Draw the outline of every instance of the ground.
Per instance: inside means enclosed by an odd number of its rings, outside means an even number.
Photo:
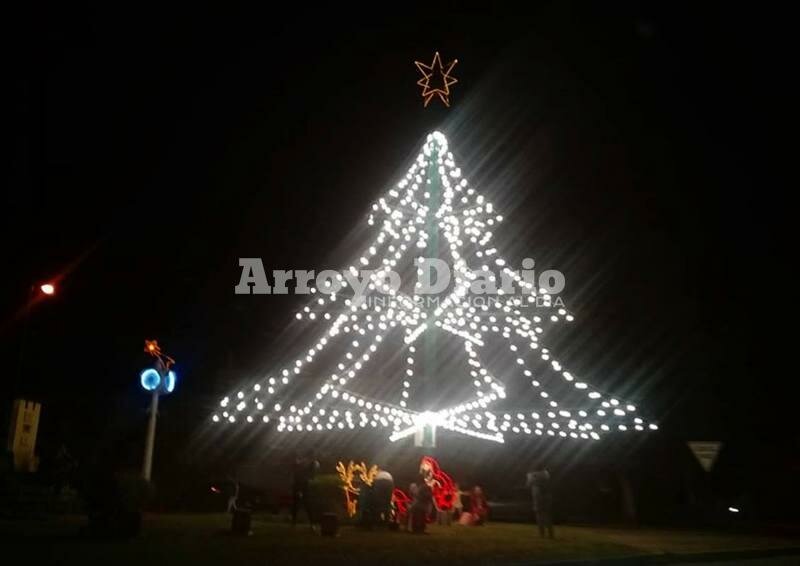
[[[556,540],[540,539],[534,525],[498,523],[476,528],[432,526],[426,535],[381,531],[366,532],[352,527],[344,527],[337,538],[320,537],[305,525],[292,529],[288,524],[254,518],[252,536],[240,537],[229,534],[230,517],[224,514],[184,515],[148,515],[142,536],[128,541],[94,541],[78,537],[81,519],[2,522],[0,526],[5,548],[14,547],[14,555],[23,549],[32,558],[46,558],[48,563],[85,565],[102,563],[117,566],[163,564],[251,564],[255,565],[376,564],[452,565],[457,564],[516,564],[579,559],[617,558],[646,555],[665,558],[681,554],[708,553],[739,550],[760,550],[795,547],[798,542],[788,538],[725,534],[677,530],[627,529],[558,526]]]

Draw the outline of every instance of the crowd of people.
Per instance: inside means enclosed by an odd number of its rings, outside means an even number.
[[[428,522],[436,521],[440,525],[446,525],[479,526],[485,523],[489,515],[489,508],[482,488],[477,485],[470,490],[462,491],[456,483],[451,506],[437,505],[431,486],[424,481],[409,485],[408,491],[411,497],[411,502],[405,513],[400,512],[397,520],[399,525],[411,532],[418,533],[425,532],[425,528]]]
[[[363,486],[359,498],[360,524],[369,528],[379,525],[387,525],[391,528],[406,530],[413,533],[424,533],[428,523],[434,522],[444,526],[456,525],[469,527],[485,525],[489,517],[489,506],[485,492],[480,485],[474,485],[471,489],[463,490],[438,468],[438,463],[430,457],[423,457],[418,480],[410,484],[406,493],[397,489],[392,474],[387,470],[378,468],[371,485]],[[532,509],[535,514],[540,536],[554,538],[553,515],[553,492],[550,472],[544,466],[538,466],[526,476],[526,486],[531,489]],[[312,514],[310,483],[321,466],[311,451],[295,456],[293,467],[291,522],[296,525],[300,508],[305,511],[310,526]],[[236,489],[228,503],[228,512],[235,510],[238,493],[238,481]]]

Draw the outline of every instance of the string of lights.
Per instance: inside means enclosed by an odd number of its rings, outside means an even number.
[[[403,178],[373,204],[367,219],[368,226],[377,228],[377,234],[347,271],[356,277],[366,272],[366,299],[339,273],[329,279],[327,289],[311,288],[312,300],[295,315],[298,321],[324,325],[324,330],[302,355],[274,374],[260,379],[249,388],[223,398],[211,419],[215,422],[277,423],[276,430],[306,432],[373,428],[390,429],[389,440],[398,441],[429,425],[480,439],[503,442],[506,434],[547,436],[596,440],[608,432],[656,430],[657,426],[638,417],[636,405],[613,397],[570,373],[539,339],[557,324],[573,322],[574,314],[554,304],[548,291],[509,267],[490,242],[503,216],[462,177],[444,135],[435,131],[428,139]],[[426,332],[444,332],[462,342],[474,391],[472,398],[432,411],[417,411],[414,397],[416,342]],[[427,227],[433,225],[443,237],[455,279],[451,289],[432,311],[421,307],[426,302],[419,278],[410,296],[389,283],[397,265],[414,264],[421,275],[420,258],[414,251],[426,249],[433,235]],[[391,402],[370,399],[348,388],[366,366],[387,345],[405,357],[403,369],[396,378],[400,383],[398,397]],[[311,398],[297,405],[282,406],[281,402],[269,402],[312,364],[317,356],[333,343],[345,348],[334,368]],[[507,397],[507,384],[522,379],[538,397],[541,406],[513,412],[489,410]],[[500,342],[509,350],[508,363],[492,372],[481,356],[488,344]],[[555,390],[568,385],[585,400],[582,407],[565,408],[559,404]],[[496,294],[484,294],[481,303],[470,300],[475,293],[496,288]],[[532,304],[545,306],[547,314],[530,316]],[[441,186],[441,203],[432,197],[433,181]],[[533,360],[545,369],[536,373]],[[512,285],[518,292],[512,294],[504,291]],[[382,300],[365,300],[379,295]]]

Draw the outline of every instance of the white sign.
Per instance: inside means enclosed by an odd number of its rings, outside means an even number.
[[[713,466],[716,460],[723,443],[716,441],[691,441],[687,443],[700,464],[706,472],[709,472]]]
[[[429,424],[424,424],[415,432],[415,447],[436,448],[436,430],[435,425]]]

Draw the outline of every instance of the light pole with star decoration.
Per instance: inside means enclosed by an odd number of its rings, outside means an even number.
[[[151,478],[152,466],[159,398],[160,394],[168,394],[174,391],[177,379],[175,372],[171,368],[176,363],[174,359],[163,353],[156,340],[145,340],[144,351],[155,359],[153,366],[142,371],[140,375],[141,386],[147,391],[151,392],[151,400],[145,444],[142,473],[142,477],[149,482]]]

